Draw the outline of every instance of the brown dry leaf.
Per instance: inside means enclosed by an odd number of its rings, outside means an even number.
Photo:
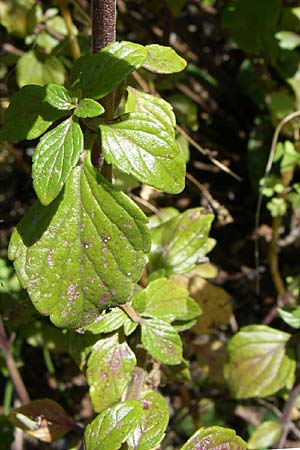
[[[220,340],[216,340],[209,342],[204,343],[196,341],[194,342],[196,350],[197,358],[201,368],[204,372],[211,382],[215,382],[221,384],[225,382],[223,374],[223,367],[227,360],[227,356],[225,346]]]
[[[226,325],[229,323],[232,313],[232,307],[229,294],[223,289],[214,285],[206,280],[198,276],[196,276],[189,278],[190,274],[186,274],[184,275],[175,275],[171,277],[177,284],[188,289],[192,298],[197,301],[203,312],[198,318],[196,324],[192,329],[192,331],[198,334],[209,334],[220,325]]]

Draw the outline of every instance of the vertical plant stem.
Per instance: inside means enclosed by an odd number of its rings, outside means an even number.
[[[282,433],[279,440],[278,441],[275,445],[274,447],[279,449],[284,447],[289,430],[290,426],[289,425],[291,413],[294,406],[296,400],[300,392],[300,385],[299,380],[296,380],[293,387],[291,391],[288,399],[284,407],[282,416],[280,422],[282,426]]]
[[[15,388],[20,399],[24,404],[28,403],[30,400],[29,396],[20,374],[10,350],[10,346],[8,341],[1,317],[0,318],[0,349],[4,356],[6,365]]]
[[[269,250],[269,260],[270,270],[275,287],[277,292],[280,297],[284,296],[285,292],[285,287],[279,270],[278,255],[277,247],[278,247],[279,232],[282,221],[282,216],[278,216],[273,218],[272,227],[272,239],[270,243]]]
[[[80,49],[77,38],[74,32],[73,23],[70,11],[67,5],[66,0],[59,0],[60,9],[68,32],[68,34],[70,41],[70,45],[72,56],[74,60],[78,59],[80,56]]]
[[[100,51],[109,44],[114,42],[116,37],[116,0],[92,0],[92,50],[94,54]],[[113,91],[100,101],[105,109],[105,114],[104,116],[108,121],[114,117],[115,107],[115,94]],[[95,142],[92,153],[92,160],[96,167],[101,165],[101,144]],[[101,171],[104,177],[110,181],[112,178],[112,166],[104,160]]]

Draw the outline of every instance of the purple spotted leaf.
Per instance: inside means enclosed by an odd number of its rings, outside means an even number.
[[[141,402],[135,400],[118,403],[111,407],[104,409],[86,428],[84,438],[85,450],[118,450],[128,437],[139,424],[142,413],[142,409]]]
[[[133,433],[129,437],[127,441],[128,450],[150,450],[157,447],[163,439],[169,420],[169,415],[168,406],[165,399],[159,394],[154,391],[149,391],[142,396],[141,402],[143,409],[140,424],[135,428]]]
[[[116,332],[113,336],[101,339],[94,344],[92,352],[88,360],[86,374],[88,383],[90,387],[89,391],[94,409],[97,413],[120,399],[130,380],[132,372],[136,364],[136,359],[134,354],[126,342],[120,343],[118,334]]]
[[[15,268],[22,284],[27,290],[35,306],[41,314],[48,315],[56,326],[71,328],[80,328],[95,320],[100,313],[109,306],[115,306],[130,300],[143,269],[146,261],[145,253],[149,251],[149,237],[146,225],[147,219],[138,207],[124,194],[115,190],[93,167],[87,157],[84,163],[74,168],[67,181],[64,190],[48,207],[44,207],[38,202],[30,209],[13,233],[9,248],[9,256],[14,262]]]
[[[236,434],[234,430],[217,426],[213,426],[209,427],[201,427],[181,448],[181,450],[246,450],[247,444],[238,436]]]
[[[145,319],[141,320],[142,336],[142,343],[146,350],[155,358],[159,361],[169,365],[176,365],[181,363],[182,359],[182,342],[180,336],[172,326],[168,322],[155,318]]]

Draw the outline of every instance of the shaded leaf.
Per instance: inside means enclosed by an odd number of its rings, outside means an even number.
[[[74,109],[76,105],[73,104],[72,99],[67,89],[63,86],[57,85],[59,84],[50,83],[45,87],[46,93],[45,101],[55,108],[61,110],[69,110]]]
[[[256,428],[254,432],[249,439],[247,447],[249,450],[252,449],[254,450],[262,448],[267,448],[273,445],[279,439],[282,430],[282,426],[277,422],[270,420],[264,422]]]
[[[150,45],[146,45],[147,57],[143,65],[144,68],[154,73],[165,74],[169,74],[178,72],[183,71],[187,64],[186,61],[177,54],[173,48],[156,44],[152,44]]]
[[[136,364],[136,359],[134,354],[126,342],[119,343],[119,338],[117,332],[113,336],[101,339],[94,344],[93,350],[88,360],[87,371],[87,380],[90,387],[89,391],[94,409],[97,413],[120,399],[130,381],[132,372]]]
[[[185,176],[185,163],[181,156],[174,137],[170,132],[166,130],[165,126],[150,116],[140,112],[123,115],[118,122],[100,126],[104,157],[110,163],[114,165],[121,171],[132,175],[141,182],[148,184],[160,190],[170,193],[178,193],[184,188]]]
[[[182,345],[181,338],[173,327],[169,323],[154,317],[153,319],[145,319],[141,322],[142,334],[142,343],[146,350],[156,359],[166,364],[173,365],[180,364],[182,360]]]
[[[169,415],[168,406],[165,399],[161,395],[151,390],[142,396],[141,402],[143,409],[140,423],[129,437],[127,441],[128,450],[150,450],[157,447],[158,444],[162,441],[169,419]]]
[[[221,449],[240,450],[246,450],[247,446],[245,442],[238,436],[236,435],[235,431],[230,429],[217,426],[212,426],[210,427],[201,427],[181,448],[181,450],[217,450]]]
[[[97,172],[86,157],[84,164],[75,168],[66,183],[63,193],[46,208],[37,203],[31,208],[13,233],[9,248],[10,259],[14,260],[15,268],[22,283],[27,289],[34,304],[41,314],[49,315],[55,325],[63,327],[82,327],[91,322],[105,309],[130,300],[135,288],[135,283],[140,278],[146,259],[145,254],[149,249],[149,236],[145,224],[147,219],[138,207],[122,193],[117,191]]]
[[[69,118],[47,133],[42,137],[36,148],[33,158],[32,178],[35,191],[42,205],[46,206],[52,202],[59,194],[73,169],[77,165],[80,155],[83,150],[83,134],[78,123],[73,122],[72,118]]]
[[[53,56],[48,57],[45,61],[40,60],[39,56],[34,49],[26,53],[18,60],[17,67],[17,81],[20,88],[26,85],[33,84],[43,86],[49,83],[63,84],[65,79],[65,69],[63,65],[57,57]]]
[[[293,382],[295,367],[295,361],[286,353],[286,345],[291,336],[287,333],[262,325],[245,326],[230,340],[228,346],[229,358],[229,362],[226,368],[225,374],[232,392],[235,398],[263,397],[274,393],[284,387],[290,388]]]
[[[85,118],[89,118],[96,117],[102,114],[103,114],[104,110],[103,106],[99,103],[94,100],[87,98],[85,98],[80,100],[79,104],[75,111],[75,115],[78,117]]]
[[[46,94],[45,88],[34,85],[29,85],[22,88],[12,99],[9,106],[5,112],[4,117],[4,125],[1,130],[0,135],[0,140],[6,140],[19,141],[25,139],[34,139],[38,137],[47,130],[51,123],[61,117],[63,113],[57,110],[44,101]]]
[[[84,96],[95,99],[99,99],[103,97],[116,87],[116,85],[132,72],[140,67],[146,59],[147,54],[146,50],[143,46],[125,41],[113,43],[101,51],[86,58],[81,69],[80,78],[80,83]]]
[[[188,272],[194,268],[196,264],[205,261],[204,257],[209,250],[210,242],[208,236],[213,218],[212,214],[205,214],[203,208],[190,209],[155,228],[151,229],[152,241],[152,246],[149,261],[149,270],[154,271],[164,268],[166,275],[173,273],[183,273]]]
[[[122,444],[139,424],[142,413],[142,409],[141,402],[137,401],[126,401],[115,405],[102,411],[86,428],[84,441],[85,441],[85,450],[118,450]]]
[[[58,439],[74,428],[74,423],[59,404],[52,400],[47,398],[45,399],[41,399],[35,400],[14,410],[10,415],[10,419],[14,426],[22,429],[27,433],[34,436],[44,442],[52,442]]]
[[[186,4],[187,0],[166,0],[166,2],[172,13],[176,16],[178,15],[185,4]]]

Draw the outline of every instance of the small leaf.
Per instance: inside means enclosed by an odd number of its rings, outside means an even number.
[[[225,374],[231,390],[235,398],[263,397],[273,394],[283,387],[290,388],[293,382],[295,367],[295,361],[289,357],[286,351],[286,345],[291,336],[287,333],[262,325],[245,326],[229,341],[228,350],[230,359]]]
[[[172,48],[156,44],[152,44],[145,47],[147,51],[147,56],[146,60],[143,65],[144,68],[154,73],[165,74],[169,74],[179,72],[183,70],[186,66],[186,61],[177,54]]]
[[[118,329],[122,326],[126,320],[128,316],[121,309],[116,307],[111,311],[103,314],[97,317],[95,321],[86,327],[86,330],[94,334],[109,333]]]
[[[34,85],[29,85],[22,88],[12,99],[9,106],[5,112],[4,117],[4,125],[0,133],[0,139],[3,140],[19,141],[25,139],[34,139],[38,137],[47,130],[50,124],[65,114],[57,110],[44,101],[46,94],[45,88]]]
[[[128,450],[151,450],[157,447],[164,437],[164,433],[169,421],[169,415],[168,406],[164,398],[153,390],[143,395],[141,402],[142,403],[143,411],[140,424],[129,437],[127,441]]]
[[[33,84],[43,86],[49,83],[63,84],[65,79],[65,68],[58,58],[54,56],[49,57],[44,61],[40,60],[40,56],[34,49],[22,55],[17,64],[17,81],[20,88],[26,85]]]
[[[75,425],[60,405],[51,399],[38,399],[31,402],[16,409],[11,413],[10,418],[11,422],[17,427],[22,429],[27,433],[34,436],[44,442],[52,442],[58,439],[73,429]]]
[[[134,112],[141,112],[145,114],[150,115],[159,122],[164,125],[166,129],[171,135],[175,135],[174,133],[174,129],[176,125],[176,121],[172,106],[169,103],[162,99],[139,91],[131,87],[128,87],[128,95],[126,103],[125,110],[127,113]]]
[[[76,109],[74,114],[78,117],[83,118],[91,118],[99,116],[104,113],[104,109],[102,105],[94,100],[87,98],[85,98],[80,100],[78,107]]]
[[[184,187],[185,177],[185,163],[181,156],[174,137],[166,130],[164,125],[153,119],[154,117],[138,112],[124,115],[119,122],[100,126],[104,157],[109,162],[125,173],[132,174],[135,178],[160,190],[170,193],[179,193]]]
[[[300,35],[291,31],[280,31],[275,34],[275,38],[279,40],[279,45],[282,49],[293,50],[299,46],[300,44]]]
[[[187,211],[152,229],[151,228],[152,240],[152,246],[150,256],[149,268],[150,272],[164,268],[167,276],[173,273],[185,273],[195,268],[196,264],[205,261],[204,257],[209,250],[210,243],[208,237],[213,217],[211,214],[205,214],[203,208],[194,208]]]
[[[158,319],[155,318],[151,319],[144,319],[141,324],[142,332],[142,343],[146,350],[156,359],[166,364],[173,365],[180,364],[182,360],[182,345],[181,338],[173,327],[169,323]]]
[[[63,193],[47,207],[43,207],[37,202],[27,213],[13,233],[9,248],[9,257],[14,260],[14,265],[22,284],[27,290],[35,306],[41,314],[48,315],[56,326],[75,328],[83,327],[94,320],[103,309],[129,301],[134,292],[136,284],[140,277],[146,261],[145,253],[149,252],[149,235],[145,224],[147,219],[138,207],[124,194],[115,190],[93,167],[86,156],[84,163],[74,169],[67,181]]]
[[[86,428],[85,433],[85,450],[118,450],[123,443],[139,424],[142,413],[142,407],[140,401],[126,401],[115,405],[102,411]]]
[[[279,438],[282,430],[282,426],[277,422],[270,420],[264,422],[256,428],[254,432],[251,436],[248,442],[247,448],[250,450],[254,450],[262,448],[268,448],[274,444]]]
[[[285,307],[287,308],[277,308],[278,315],[280,316],[283,321],[293,328],[297,329],[300,328],[300,307],[289,308]]]
[[[70,110],[75,108],[75,106],[72,102],[72,99],[68,91],[65,87],[58,85],[59,84],[50,83],[45,87],[46,91],[46,94],[45,101],[55,108],[59,110]]]
[[[95,99],[99,99],[103,97],[111,91],[128,75],[142,65],[146,58],[147,54],[146,50],[143,46],[125,41],[113,43],[101,51],[88,57],[81,68],[80,79],[81,88],[84,96]]]
[[[36,148],[33,159],[33,173],[32,173],[34,189],[40,201],[44,206],[48,205],[57,197],[73,169],[77,164],[80,154],[83,150],[83,135],[80,127],[78,123],[73,122],[72,118],[69,118],[47,133],[42,137]]]
[[[120,343],[116,332],[113,336],[101,339],[94,344],[93,350],[88,360],[87,371],[87,380],[90,387],[89,390],[94,410],[98,412],[120,399],[130,380],[132,372],[136,364],[136,359],[134,354],[126,342]]]
[[[210,427],[201,427],[181,448],[181,450],[216,450],[220,449],[241,450],[246,450],[247,446],[245,442],[238,436],[236,435],[235,431],[230,429],[217,426],[212,426]]]
[[[186,289],[179,286],[172,281],[165,278],[162,278],[152,282],[143,290],[134,297],[132,304],[133,308],[137,310],[142,316],[158,318],[168,322],[171,322],[177,318],[179,319],[187,313],[187,299],[189,295],[188,291]]]

